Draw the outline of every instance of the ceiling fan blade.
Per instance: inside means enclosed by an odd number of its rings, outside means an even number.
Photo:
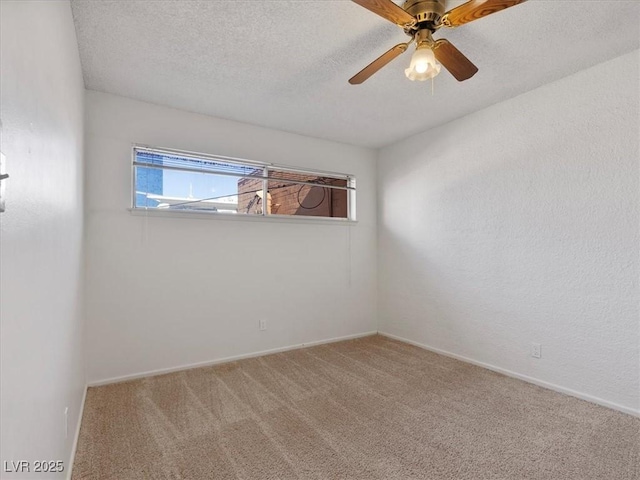
[[[434,44],[433,49],[436,59],[459,81],[467,80],[477,73],[478,68],[452,44],[445,39],[439,39]]]
[[[410,24],[415,24],[415,18],[390,0],[351,0],[355,3],[400,26],[404,26]]]
[[[445,13],[442,18],[441,22],[444,26],[451,27],[456,27],[484,17],[497,12],[524,2],[525,0],[471,0]]]
[[[368,65],[349,80],[349,84],[356,85],[361,84],[378,71],[407,50],[409,43],[402,43],[393,47]]]

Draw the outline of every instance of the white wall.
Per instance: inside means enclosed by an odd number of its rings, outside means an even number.
[[[379,158],[379,286],[380,330],[441,350],[582,393],[631,412],[640,408],[638,280],[639,270],[639,115],[638,50],[383,149]],[[542,343],[542,359],[530,357],[531,342]]]
[[[17,2],[1,1],[0,6],[1,30],[1,111],[2,136],[0,148],[7,158],[6,211],[0,215],[1,421],[1,470],[5,461],[63,460],[67,469],[85,384],[82,339],[81,287],[82,279],[83,197],[82,179],[83,119],[84,88],[73,22],[69,2]],[[69,406],[69,434],[65,439],[64,408]],[[29,475],[1,473],[2,478],[37,478]],[[49,472],[41,478],[58,478]]]
[[[376,237],[375,152],[368,150],[218,119],[95,92],[87,92],[87,285],[88,377],[92,382],[360,333],[376,331]],[[313,224],[299,218],[285,222],[214,218],[136,216],[127,211],[131,201],[131,150],[133,142],[151,145],[355,174],[358,188],[358,221],[357,225]],[[268,330],[259,332],[257,323],[262,316],[268,319]]]

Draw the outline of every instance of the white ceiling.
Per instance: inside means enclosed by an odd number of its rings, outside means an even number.
[[[445,70],[435,79],[435,95],[431,96],[431,82],[411,82],[403,75],[411,57],[408,51],[362,85],[349,85],[346,80],[390,47],[407,39],[401,29],[347,0],[268,0],[238,1],[145,0],[122,1],[71,0],[86,88],[200,113],[347,143],[372,147],[381,147],[640,47],[640,0],[532,0],[456,29],[441,29],[434,37],[447,37],[481,69],[473,78],[460,84]],[[450,1],[449,8],[464,2]]]

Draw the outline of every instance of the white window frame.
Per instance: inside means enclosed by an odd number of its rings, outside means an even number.
[[[162,147],[156,147],[140,144],[132,144],[131,206],[129,210],[133,213],[148,213],[181,216],[202,215],[220,218],[257,219],[272,219],[298,221],[312,221],[344,223],[356,223],[356,175],[320,170],[303,168],[291,166],[210,154]],[[277,214],[269,213],[267,208],[263,208],[261,214],[232,214],[213,211],[204,211],[184,209],[161,209],[136,206],[136,167],[152,168],[218,175],[225,175],[223,172],[213,172],[205,170],[190,169],[170,166],[153,166],[136,161],[136,151],[144,151],[156,154],[163,154],[205,160],[217,161],[232,164],[262,169],[262,176],[240,175],[228,173],[226,175],[239,177],[263,179],[263,193],[268,190],[268,182],[275,180],[269,177],[269,170],[290,172],[299,174],[323,176],[342,180],[346,180],[347,187],[327,185],[323,187],[347,191],[347,218],[335,217],[294,215]],[[283,180],[288,183],[317,186],[312,182],[307,182],[292,180]]]

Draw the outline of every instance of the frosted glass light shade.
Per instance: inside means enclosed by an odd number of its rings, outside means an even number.
[[[441,65],[436,62],[435,56],[432,49],[427,45],[417,47],[411,59],[410,67],[405,70],[405,74],[411,81],[425,81],[438,75],[441,69]]]

